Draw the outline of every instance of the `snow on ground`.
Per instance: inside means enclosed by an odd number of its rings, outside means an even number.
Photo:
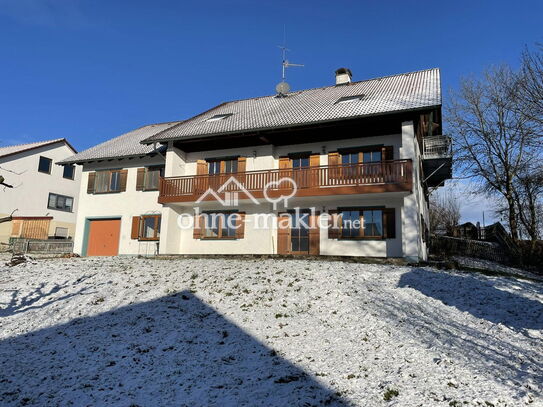
[[[0,265],[0,406],[38,405],[59,406],[298,406],[333,405],[382,406],[542,406],[543,374],[543,285],[539,282],[470,273],[438,271],[434,269],[307,260],[269,260],[203,259],[156,260],[117,257],[39,260],[10,268]]]

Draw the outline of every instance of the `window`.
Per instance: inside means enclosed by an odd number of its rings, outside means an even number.
[[[68,228],[60,227],[56,227],[55,229],[55,233],[54,237],[57,238],[64,238],[64,239],[68,238]]]
[[[158,190],[159,184],[159,178],[164,176],[164,167],[151,167],[146,169],[145,173],[144,186],[144,190]]]
[[[160,227],[161,215],[145,215],[141,216],[139,224],[140,227],[139,232],[139,240],[159,240],[160,234]]]
[[[46,157],[40,156],[39,159],[38,171],[43,173],[50,174],[51,172],[52,159]]]
[[[63,169],[63,178],[73,180],[75,175],[75,165],[65,165]]]
[[[382,161],[382,154],[381,150],[377,150],[379,151],[369,151],[363,152],[363,162],[366,163],[374,162],[378,162]]]
[[[238,160],[236,156],[235,158],[215,159],[208,159],[208,175],[214,175],[224,173],[238,173]]]
[[[64,211],[68,212],[72,212],[73,208],[73,198],[71,197],[50,193],[48,200],[48,208],[51,209]]]
[[[230,213],[205,213],[202,218],[204,223],[202,226],[204,231],[203,236],[206,239],[234,239],[236,236],[237,223],[239,216],[236,212],[232,212]]]
[[[229,114],[219,114],[212,116],[212,117],[205,120],[207,122],[213,122],[225,119],[233,115],[232,113],[227,113]]]
[[[114,170],[110,171],[96,171],[95,186],[94,193],[121,192],[121,170]]]
[[[379,209],[345,209],[340,211],[341,220],[340,224],[341,234],[341,238],[381,238],[384,236],[383,223],[383,210]]]
[[[342,104],[356,102],[361,101],[364,97],[366,95],[361,95],[349,96],[343,97],[337,100],[335,104]]]
[[[305,156],[301,157],[291,158],[292,167],[293,169],[297,169],[309,167],[309,156]]]

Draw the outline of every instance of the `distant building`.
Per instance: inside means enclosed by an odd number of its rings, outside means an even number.
[[[55,163],[77,152],[64,138],[52,140],[4,147],[0,147],[0,173],[13,188],[0,186],[0,218],[14,214],[11,222],[0,223],[0,243],[7,244],[11,238],[45,239],[52,238],[65,239],[74,237],[77,205],[77,199],[81,182],[81,170],[74,165],[60,166]]]

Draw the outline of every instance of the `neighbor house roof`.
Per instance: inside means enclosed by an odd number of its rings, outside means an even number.
[[[394,112],[422,109],[441,105],[440,70],[436,68],[427,70],[383,77],[346,84],[291,92],[282,97],[276,95],[233,101],[221,104],[212,109],[169,128],[144,140],[143,143],[163,142],[172,140],[255,131],[304,125],[315,123],[348,119]]]
[[[57,143],[65,143],[69,148],[75,152],[77,152],[67,141],[65,138],[58,138],[58,139],[22,144],[3,147],[0,147],[0,158],[24,152],[45,146]]]
[[[73,164],[112,158],[117,158],[139,156],[145,155],[156,151],[154,147],[150,145],[144,145],[139,142],[171,127],[180,123],[178,120],[174,122],[170,122],[146,125],[109,140],[83,151],[71,157],[64,159],[56,164]]]

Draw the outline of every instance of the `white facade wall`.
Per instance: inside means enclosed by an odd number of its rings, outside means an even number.
[[[1,187],[0,212],[0,217],[8,215],[14,211],[13,216],[37,216],[41,217],[48,216],[54,217],[50,223],[49,236],[54,235],[56,226],[68,228],[69,236],[73,237],[75,232],[76,215],[79,204],[78,198],[81,181],[81,168],[76,166],[73,180],[63,178],[63,167],[54,164],[74,154],[74,151],[63,142],[59,142],[12,155],[0,158],[1,173],[9,184],[14,185],[13,189]],[[49,193],[54,193],[74,198],[73,211],[69,212],[48,208],[48,201]],[[52,159],[51,174],[38,172],[38,166],[40,155]],[[7,242],[11,234],[12,222],[0,223],[0,242]]]
[[[149,158],[139,158],[107,161],[99,163],[85,164],[83,168],[81,188],[79,196],[80,205],[78,210],[77,223],[74,245],[74,253],[85,254],[86,236],[88,232],[88,220],[104,218],[121,218],[121,231],[119,249],[119,254],[144,255],[150,255],[155,254],[157,243],[150,241],[141,242],[131,238],[132,217],[147,214],[162,214],[162,205],[158,204],[158,191],[136,191],[137,168],[164,164],[164,158],[160,156]],[[126,192],[100,194],[87,194],[88,175],[90,172],[107,169],[128,169]]]
[[[84,253],[85,219],[109,217],[120,217],[122,221],[119,254],[153,254],[156,243],[142,242],[130,239],[132,217],[147,214],[162,214],[160,254],[277,254],[277,216],[284,208],[274,211],[270,203],[261,200],[259,206],[241,198],[238,208],[224,208],[218,202],[206,201],[200,205],[190,202],[161,205],[157,203],[159,192],[144,192],[135,190],[137,168],[161,163],[164,159],[158,156],[153,158],[114,161],[91,165],[85,165],[80,196],[80,206],[76,236],[76,252]],[[320,255],[384,257],[404,257],[410,260],[426,259],[426,249],[421,240],[420,223],[420,214],[427,212],[419,177],[418,163],[420,156],[412,122],[404,122],[401,134],[282,146],[270,145],[187,153],[177,149],[170,143],[166,154],[165,167],[165,176],[192,176],[196,174],[196,164],[198,160],[231,156],[246,156],[246,171],[277,169],[279,157],[292,153],[309,151],[321,154],[320,165],[328,165],[328,153],[343,148],[378,145],[393,146],[394,159],[413,159],[414,188],[413,193],[406,192],[295,198],[290,201],[289,207],[313,208],[322,213],[345,206],[358,206],[362,207],[381,206],[395,209],[396,219],[396,238],[383,240],[356,240],[328,239],[328,230],[322,229],[320,233]],[[215,211],[235,209],[246,213],[245,235],[243,239],[231,240],[202,240],[193,238],[193,228],[181,228],[178,217],[183,216],[186,221],[193,222],[196,206],[202,211],[210,210]],[[94,195],[86,193],[87,177],[90,170],[128,168],[127,188],[124,193]],[[261,219],[271,214],[271,228],[255,228],[257,218]]]

